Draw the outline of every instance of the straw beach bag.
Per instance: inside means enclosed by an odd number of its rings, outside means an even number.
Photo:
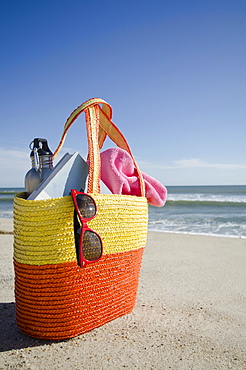
[[[66,122],[61,140],[54,154],[54,158],[63,145],[68,129],[81,113],[85,112],[88,141],[88,157],[89,161],[88,192],[97,204],[97,214],[87,225],[99,235],[103,243],[103,254],[101,259],[84,267],[78,266],[75,246],[74,223],[74,204],[71,196],[41,200],[26,200],[27,193],[19,193],[14,200],[14,256],[15,278],[16,320],[21,331],[30,336],[42,339],[59,340],[72,337],[89,331],[125,314],[130,313],[135,305],[142,257],[147,237],[148,207],[142,175],[134,160],[139,179],[141,192],[138,196],[107,194],[100,194],[100,152],[107,135],[121,148],[127,151],[133,157],[130,149],[124,137],[112,121],[112,110],[109,104],[97,97],[80,105],[70,116]]]

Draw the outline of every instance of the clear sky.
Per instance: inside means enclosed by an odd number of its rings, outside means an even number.
[[[1,1],[0,10],[0,116],[1,124],[0,157],[0,187],[11,186],[23,186],[25,174],[30,167],[29,144],[35,136],[47,138],[53,151],[58,144],[64,123],[71,112],[84,101],[93,97],[101,97],[113,106],[113,120],[127,138],[142,171],[156,178],[166,185],[209,185],[246,184],[246,0],[123,0],[86,1],[82,0],[44,0],[40,1],[26,0]],[[65,143],[63,153],[77,150],[85,157],[87,150],[83,116],[72,126]]]

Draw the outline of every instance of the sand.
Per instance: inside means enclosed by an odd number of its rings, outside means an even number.
[[[0,347],[0,369],[77,369],[161,369],[192,369],[196,370],[203,369],[246,369],[246,239],[241,239],[149,232],[141,273],[137,303],[133,312],[88,333],[68,340],[57,342],[44,341],[27,337],[16,327],[14,313],[14,278],[12,262],[12,252],[13,234],[0,234],[1,251],[0,272],[1,293],[0,298],[0,322],[1,326]],[[0,231],[12,232],[12,220],[0,220]]]

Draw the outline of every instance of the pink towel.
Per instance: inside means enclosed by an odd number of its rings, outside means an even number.
[[[124,150],[116,147],[114,148],[108,149],[101,153],[101,178],[104,183],[112,193],[116,194],[133,195],[140,196],[140,185],[135,166],[131,156]],[[142,173],[145,184],[146,196],[148,203],[154,206],[161,207],[166,203],[167,190],[159,181],[144,173]]]

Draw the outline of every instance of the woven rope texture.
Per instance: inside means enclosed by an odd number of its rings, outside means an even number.
[[[142,258],[143,248],[137,250],[103,256],[101,260],[84,268],[79,268],[75,262],[54,265],[32,266],[15,262],[16,286],[16,316],[17,324],[21,331],[27,335],[42,339],[58,340],[75,336],[87,332],[116,318],[131,312],[135,304]]]
[[[76,261],[76,254],[74,236],[74,205],[70,196],[45,200],[29,201],[23,199],[24,193],[15,196],[14,203],[14,257],[17,262],[34,265],[55,264],[66,262]],[[132,250],[144,247],[146,242],[148,216],[147,215],[148,208],[146,198],[142,197],[115,195],[109,194],[98,194],[93,195],[98,207],[98,213],[96,217],[87,224],[100,235],[103,241],[104,249],[103,254],[116,253]]]

